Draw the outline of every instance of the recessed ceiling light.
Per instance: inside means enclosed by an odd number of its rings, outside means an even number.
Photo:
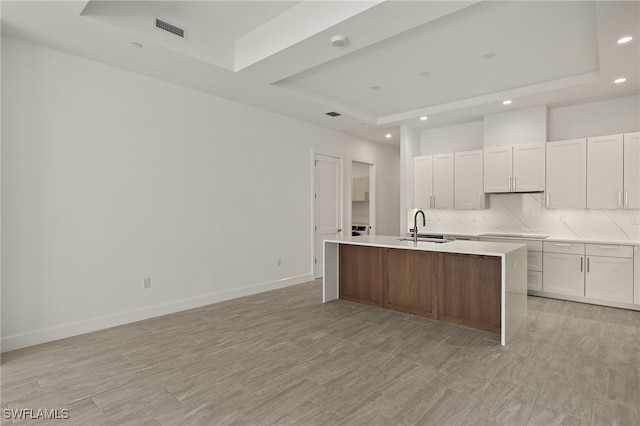
[[[490,52],[483,55],[482,56],[483,59],[491,59],[495,57],[495,52]]]
[[[510,100],[505,100],[501,103],[503,103],[503,105],[509,105],[513,102]]]
[[[384,136],[387,138],[391,138],[392,136],[392,134],[388,133]]]
[[[140,43],[136,42],[132,42],[131,45],[134,47],[138,48],[142,48],[144,46]]]
[[[370,86],[370,89],[373,90],[378,90],[382,87],[378,85],[373,85],[375,86]]]
[[[618,84],[626,82],[626,78],[622,77],[620,78],[618,78],[614,80],[614,83]]]
[[[629,42],[634,38],[631,36],[625,36],[621,38],[616,42],[619,44],[624,44]]]
[[[419,76],[425,77],[431,75],[431,72],[429,71],[424,71],[419,73]]]
[[[429,118],[427,116],[423,116],[421,117],[420,118],[421,121],[425,121]]]

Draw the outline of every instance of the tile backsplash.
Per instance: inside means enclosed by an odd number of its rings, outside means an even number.
[[[420,227],[421,232],[462,233],[522,233],[543,234],[555,237],[573,237],[640,241],[640,226],[632,224],[640,215],[640,209],[588,210],[554,210],[545,208],[544,193],[525,193],[523,194],[490,194],[489,209],[477,210],[440,210],[436,209],[425,211],[428,220],[426,228]],[[415,210],[409,208],[407,224],[412,227]]]

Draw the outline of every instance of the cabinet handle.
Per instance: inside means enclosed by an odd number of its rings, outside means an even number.
[[[509,191],[513,190],[512,189],[512,177],[509,177]]]
[[[622,207],[622,193],[620,190],[618,193],[618,207]]]
[[[590,267],[590,258],[587,257],[587,268],[586,270],[588,274]]]
[[[583,266],[584,258],[581,257],[581,259],[580,272],[583,272]]]
[[[516,181],[516,177],[513,177],[513,191],[516,191],[516,186],[517,188]]]
[[[572,247],[572,244],[564,243],[554,243],[555,246],[566,247]]]
[[[482,205],[482,194],[479,194],[478,203],[478,207],[480,207],[481,209]]]
[[[628,195],[628,191],[625,191],[624,201],[625,207],[628,207],[629,206]]]
[[[433,197],[433,208],[436,208],[436,203],[435,199],[436,201],[435,195],[431,196]]]
[[[598,249],[619,249],[619,246],[598,246]]]

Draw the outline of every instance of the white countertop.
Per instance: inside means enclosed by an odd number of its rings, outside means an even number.
[[[472,241],[463,241],[459,240],[442,243],[427,242],[419,241],[417,244],[412,241],[405,241],[399,236],[362,235],[364,236],[347,237],[325,240],[327,242],[334,243],[393,248],[449,253],[468,254],[491,256],[504,256],[505,254],[526,246],[522,244]]]
[[[434,231],[428,233],[433,234],[452,235],[468,237],[476,237],[499,238],[523,240],[523,239],[537,241],[571,242],[601,244],[608,244],[631,245],[640,246],[640,241],[636,241],[627,239],[617,239],[599,238],[581,237],[557,235],[551,235],[546,238],[539,238],[510,235],[506,233],[503,235],[494,234],[490,235],[485,235],[488,233],[474,233],[438,232]],[[524,236],[528,234],[520,234]]]

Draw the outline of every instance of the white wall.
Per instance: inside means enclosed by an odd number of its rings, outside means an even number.
[[[363,141],[351,136],[14,39],[2,37],[2,347],[7,350],[308,280],[312,272],[311,210],[312,149],[344,155],[345,173],[351,157],[369,159],[377,165],[377,229],[380,234],[396,233],[399,216],[399,150]],[[143,277],[151,277],[152,289],[141,290]],[[276,267],[275,258],[282,258],[282,267]]]
[[[420,136],[421,142],[421,155],[441,154],[443,153],[469,151],[483,148],[483,121],[478,121],[457,125],[425,130],[421,132]]]
[[[484,148],[535,143],[543,143],[547,141],[548,129],[548,111],[545,105],[505,111],[500,113],[488,114],[484,116]]]
[[[549,140],[553,141],[633,132],[640,131],[640,95],[620,98],[553,109],[549,111],[550,117]]]
[[[404,235],[408,229],[405,211],[413,206],[413,157],[420,155],[420,133],[417,129],[406,126],[401,126],[400,131],[400,218],[398,231],[389,235]]]

